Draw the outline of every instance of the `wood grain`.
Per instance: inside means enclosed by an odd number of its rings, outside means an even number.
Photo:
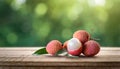
[[[42,68],[42,69],[44,68],[49,69],[53,68],[51,69],[60,69],[64,68],[69,69],[67,68],[72,69],[74,68],[79,69],[77,68],[82,69],[97,69],[95,68],[100,69],[120,69],[120,48],[118,47],[102,47],[101,50],[98,55],[97,55],[93,57],[87,57],[83,56],[77,57],[58,56],[51,56],[47,54],[43,55],[31,55],[37,50],[41,48],[39,47],[16,47],[12,48],[6,47],[1,47],[0,50],[0,69],[20,69],[18,68],[23,69],[38,69]]]

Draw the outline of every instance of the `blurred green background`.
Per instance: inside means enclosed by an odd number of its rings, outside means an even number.
[[[120,46],[120,10],[119,6],[120,4],[120,0],[0,0],[0,46],[2,47],[7,46],[11,47],[18,46],[44,46],[51,40],[56,39],[61,41],[62,43],[67,40],[71,38],[74,32],[80,29],[83,29],[89,32],[93,38],[96,38],[101,39],[97,41],[103,46]]]

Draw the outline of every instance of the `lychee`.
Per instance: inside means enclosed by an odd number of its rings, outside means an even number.
[[[79,30],[75,32],[74,32],[73,36],[74,38],[78,38],[83,44],[90,39],[90,34],[84,30]]]
[[[67,45],[68,41],[65,41],[63,44],[63,49],[66,49],[67,51]]]
[[[62,43],[60,41],[56,40],[53,40],[49,42],[46,47],[46,50],[49,54],[54,55],[60,50],[62,49]]]
[[[67,44],[67,49],[68,53],[74,56],[79,56],[81,54],[82,50],[82,44],[77,38],[73,38],[69,40]]]
[[[83,54],[86,56],[93,56],[97,54],[100,50],[100,44],[97,42],[93,40],[90,40],[86,42],[83,47],[84,47]]]

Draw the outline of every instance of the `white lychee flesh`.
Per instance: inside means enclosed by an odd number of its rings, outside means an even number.
[[[81,54],[82,50],[82,43],[78,40],[80,39],[74,38],[73,38],[69,40],[67,45],[67,49],[69,54],[75,56],[79,56]]]
[[[68,47],[68,51],[77,50],[82,46],[82,44],[77,38],[73,38],[69,40],[67,45]]]

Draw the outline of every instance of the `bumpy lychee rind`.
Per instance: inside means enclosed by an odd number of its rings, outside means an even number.
[[[68,51],[68,53],[74,56],[79,56],[82,52],[82,45],[79,49],[75,50]]]
[[[63,49],[66,49],[67,51],[67,45],[68,41],[65,41],[63,45]]]
[[[81,54],[82,50],[82,44],[77,38],[73,38],[69,40],[67,44],[67,49],[68,53],[74,56],[79,56]]]
[[[60,50],[62,49],[62,43],[60,41],[56,40],[53,40],[49,42],[46,47],[46,50],[49,54],[54,55]]]
[[[73,36],[74,38],[78,38],[83,44],[90,39],[90,34],[84,30],[79,30],[75,32],[74,32]]]
[[[94,56],[99,53],[100,49],[100,44],[97,42],[93,40],[91,40],[87,41],[84,45],[84,47],[83,54],[86,56]]]

